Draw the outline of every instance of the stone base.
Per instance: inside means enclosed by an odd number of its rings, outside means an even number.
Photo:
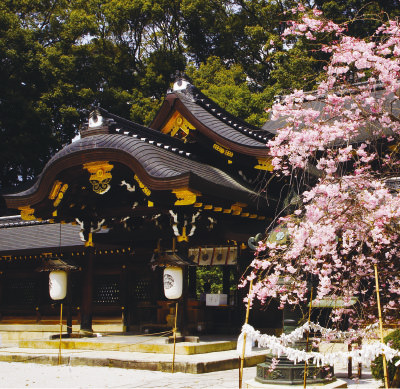
[[[254,378],[245,382],[245,388],[253,388],[276,389],[293,389],[298,387],[303,389],[303,382],[299,385],[266,384],[258,382]],[[348,387],[346,381],[337,379],[335,381],[323,384],[312,384],[307,382],[307,389],[314,389],[312,388],[321,389],[327,389],[346,388]]]
[[[184,336],[178,335],[180,336],[176,336],[175,341],[177,343],[182,342],[199,343],[199,337],[197,336]],[[166,340],[166,344],[169,344],[174,343],[174,338],[173,336],[169,336]]]
[[[264,363],[257,365],[257,371],[255,380],[263,384],[282,385],[303,385],[304,380],[305,364],[303,361],[295,364],[285,356],[281,356],[278,360],[278,363],[272,371],[269,370],[272,364],[273,357],[269,355]],[[310,385],[317,384],[323,384],[332,382],[333,378],[333,367],[328,366],[326,367],[318,367],[314,364],[309,363],[307,367],[307,381]]]

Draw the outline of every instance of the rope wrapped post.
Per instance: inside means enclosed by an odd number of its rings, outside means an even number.
[[[246,335],[246,331],[243,335],[243,343],[242,354],[240,358],[239,375],[239,389],[243,388],[242,387],[243,372],[244,364],[245,353],[246,343],[247,333]],[[246,311],[245,324],[248,324],[249,313],[250,307],[250,300],[253,283],[253,279],[251,279],[250,283],[248,296],[247,301],[247,307]]]
[[[308,322],[307,338],[306,343],[306,353],[308,353],[308,348],[310,329],[309,330],[311,315],[312,306],[313,292],[313,288],[311,288],[310,301],[309,307]],[[306,388],[307,374],[308,364],[306,359],[305,361],[304,372],[303,383],[303,387],[304,389]]]
[[[383,331],[382,313],[381,308],[380,300],[379,287],[378,272],[377,265],[376,263],[374,264],[375,278],[376,291],[378,310],[379,320],[380,334],[380,338],[381,344],[384,344]],[[382,352],[383,367],[384,375],[385,388],[387,389],[389,388],[388,377],[387,365],[386,361],[386,357],[384,352]]]
[[[175,354],[176,352],[176,341],[177,323],[178,304],[178,302],[176,302],[175,309],[174,330],[173,328],[173,354],[172,369],[172,373],[174,373]]]

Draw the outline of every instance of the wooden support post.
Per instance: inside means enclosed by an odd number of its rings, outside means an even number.
[[[189,266],[183,266],[182,270],[183,272],[183,276],[182,295],[179,300],[180,306],[180,313],[178,319],[178,327],[180,332],[182,336],[189,336],[188,315],[188,310],[189,288]],[[173,238],[173,252],[177,251],[183,257],[188,257],[188,246],[187,242],[180,242],[176,245],[176,240],[177,239]]]
[[[313,292],[313,288],[311,287],[310,299],[309,308],[308,321],[308,325],[310,322],[312,306]],[[303,388],[305,389],[306,387],[308,364],[306,359],[305,364],[304,371],[303,384]],[[306,348],[306,352],[308,352],[308,348],[309,338],[310,331],[308,329],[307,333]]]
[[[197,297],[196,293],[197,285],[197,276],[196,272],[197,268],[196,266],[189,266],[188,270],[189,282],[188,280],[189,286],[188,285],[189,294],[189,298],[191,298],[196,299]]]
[[[348,360],[348,369],[347,376],[349,379],[352,378],[352,357],[349,357]],[[348,344],[348,350],[349,352],[352,351],[352,345],[350,344]]]
[[[72,300],[71,279],[71,275],[68,271],[67,278],[67,294],[66,298],[67,308],[66,316],[67,332],[67,336],[70,337],[72,333]]]
[[[175,309],[175,316],[173,334],[173,354],[172,369],[172,373],[174,373],[175,354],[176,352],[176,341],[177,323],[178,306],[178,302],[176,302]]]
[[[122,316],[123,328],[124,332],[128,331],[129,329],[129,305],[128,284],[128,271],[125,263],[122,265],[121,274],[121,296],[122,308],[121,306]]]
[[[380,340],[382,344],[384,343],[383,332],[383,327],[382,314],[380,301],[379,284],[377,265],[378,264],[374,264],[375,278],[376,291],[378,310],[379,319],[380,335]],[[389,388],[387,367],[386,358],[384,353],[382,353],[383,367],[384,376],[385,388],[387,389]]]
[[[58,363],[58,365],[61,365],[61,356],[62,338],[62,317],[63,305],[61,302],[60,307],[60,328],[59,345]]]
[[[89,233],[89,238],[86,244],[86,263],[84,269],[82,295],[81,318],[81,332],[86,333],[93,333],[92,324],[92,308],[93,288],[94,266],[94,249],[92,239],[92,233]]]
[[[239,376],[239,388],[242,388],[243,372],[245,355],[245,351],[247,334],[245,333],[244,332],[243,339],[243,343],[242,354],[240,359]],[[247,307],[246,311],[245,324],[248,324],[249,315],[250,307],[250,301],[252,289],[253,282],[253,278],[250,282],[248,297],[247,302]]]

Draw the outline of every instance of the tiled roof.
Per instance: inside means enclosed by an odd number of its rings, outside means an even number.
[[[250,124],[228,112],[211,99],[206,96],[194,86],[190,85],[187,89],[182,92],[177,93],[190,95],[193,101],[219,120],[235,130],[257,141],[264,143],[274,135],[263,129]]]
[[[214,115],[193,100],[185,93],[179,92],[174,92],[177,93],[181,101],[190,112],[204,125],[221,137],[238,144],[245,146],[263,149],[267,149],[265,145],[267,138],[265,138],[261,135],[261,140],[256,140],[246,135],[238,129],[236,129],[232,126],[227,124],[222,120],[225,116],[220,113],[221,118],[218,118],[218,112]]]
[[[80,229],[80,225],[62,224],[51,224],[47,222],[24,221],[19,218],[13,218],[8,223],[4,223],[5,219],[1,219],[0,238],[0,255],[6,255],[27,250],[47,250],[75,246],[84,246],[84,242],[82,242],[79,236]]]
[[[112,134],[101,134],[83,138],[65,147],[54,156],[47,164],[38,180],[29,190],[16,194],[4,195],[9,198],[27,196],[35,192],[39,186],[42,178],[55,163],[66,158],[70,159],[75,155],[84,153],[86,158],[91,152],[110,152],[121,158],[132,159],[138,163],[151,178],[166,185],[172,180],[187,177],[194,189],[211,193],[218,193],[236,201],[247,201],[251,198],[257,202],[262,201],[257,194],[236,181],[226,173],[209,165],[200,163],[178,155],[170,151],[131,136]]]
[[[104,109],[99,107],[100,108],[96,108],[102,115],[113,120],[113,125],[109,127],[109,132],[133,137],[141,140],[147,143],[152,144],[160,148],[168,150],[178,155],[184,156],[191,159],[196,159],[195,155],[190,149],[190,145],[186,145],[179,140],[150,128],[136,123],[113,114]]]

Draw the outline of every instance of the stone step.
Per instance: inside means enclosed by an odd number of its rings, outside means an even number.
[[[65,365],[76,366],[82,365],[89,366],[97,366],[170,372],[172,371],[172,354],[139,353],[133,352],[99,351],[86,350],[62,350],[61,357],[61,364]],[[192,355],[175,355],[174,371],[177,372],[197,374],[206,373],[224,370],[238,369],[239,365],[239,360],[236,351],[224,351],[212,353]],[[11,362],[22,362],[54,365],[58,365],[58,350],[11,348],[0,348],[0,361]],[[251,356],[245,358],[244,367],[248,367],[255,366],[265,360],[266,351],[260,351]]]
[[[76,350],[118,351],[130,352],[168,354],[172,354],[174,346],[172,343],[167,344],[168,339],[164,337],[160,337],[156,338],[148,336],[132,336],[123,335],[119,336],[112,336],[113,340],[107,337],[72,339],[62,339],[61,344],[61,349]],[[175,349],[177,354],[186,355],[200,354],[224,351],[232,350],[236,349],[237,342],[233,340],[227,341],[211,341],[195,343],[196,342],[184,342],[176,343]],[[59,349],[60,342],[57,338],[53,340],[20,340],[18,344],[20,348],[47,349]]]
[[[16,342],[22,340],[46,340],[60,332],[60,323],[56,324],[55,322],[47,323],[40,323],[23,324],[0,323],[0,333],[1,343],[5,343]],[[96,333],[120,333],[124,331],[124,326],[120,323],[93,323],[93,331]],[[79,333],[80,328],[80,324],[73,323],[72,330],[73,333]],[[66,332],[67,326],[64,320],[63,327],[63,332]]]

